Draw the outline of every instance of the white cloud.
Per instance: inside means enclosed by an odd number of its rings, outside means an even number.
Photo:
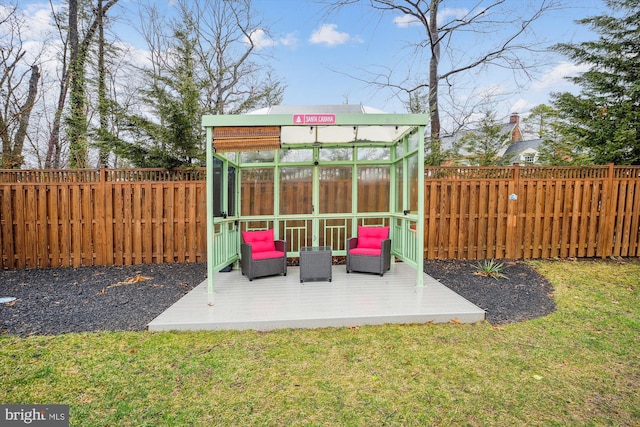
[[[469,13],[469,9],[453,8],[446,8],[438,12],[437,21],[438,25],[442,25],[444,23],[453,19],[461,19]],[[406,14],[394,18],[393,23],[397,26],[401,28],[406,28],[408,27],[422,25],[422,23],[413,15]]]
[[[260,29],[256,29],[250,34],[250,38],[254,45],[257,49],[261,49],[274,46],[277,43],[273,39],[268,36],[264,30]],[[246,40],[245,43],[249,44],[249,40]]]
[[[549,103],[549,93],[554,92],[574,91],[577,87],[571,82],[565,79],[568,77],[575,76],[590,69],[588,65],[577,65],[566,61],[562,61],[552,68],[546,71],[540,79],[532,83],[526,92],[519,98],[514,101],[510,111],[523,113],[525,114],[537,105]]]
[[[329,46],[334,46],[342,44],[348,42],[351,38],[349,34],[345,32],[341,32],[337,31],[337,24],[324,24],[313,32],[309,40],[312,44],[325,44]]]
[[[16,17],[20,23],[20,35],[23,40],[44,40],[54,28],[51,16],[51,8],[46,4],[31,4],[16,12]],[[0,5],[0,17],[6,17],[11,9],[9,6]]]
[[[294,48],[299,45],[299,41],[295,34],[296,33],[289,33],[284,36],[277,39],[277,40],[272,38],[262,29],[257,29],[252,32],[250,36],[251,40],[257,49],[261,49],[278,45],[287,46],[285,47]],[[249,40],[245,38],[244,44],[249,44]]]
[[[539,104],[531,102],[528,100],[523,98],[519,98],[519,99],[515,101],[510,110],[513,113],[519,113],[526,112],[530,110]]]
[[[25,8],[16,10],[10,20],[0,27],[0,47],[9,42],[14,49],[20,48],[24,52],[24,56],[18,65],[27,67],[31,64],[40,64],[41,72],[49,66],[54,70],[58,61],[57,56],[60,45],[59,40],[53,37],[54,29],[50,6],[43,3],[25,5]],[[8,6],[0,5],[0,20],[7,18],[9,13],[12,9]],[[17,53],[17,50],[12,53]]]
[[[545,91],[552,90],[556,91],[562,87],[571,85],[571,82],[567,81],[565,77],[570,77],[575,76],[588,70],[589,66],[584,64],[580,65],[574,64],[566,61],[562,61],[557,65],[543,74],[542,78],[531,85],[531,90],[536,91]]]
[[[130,62],[134,67],[141,68],[148,68],[152,66],[150,54],[149,50],[145,48],[138,48],[131,45],[125,42],[116,42],[115,44],[118,48],[122,55],[127,58],[127,62]]]
[[[397,26],[401,28],[404,28],[421,24],[419,20],[415,17],[412,15],[406,14],[404,15],[395,17],[393,21],[393,23]]]
[[[479,99],[483,99],[487,100],[506,95],[510,92],[508,88],[503,84],[499,83],[494,83],[486,85],[477,87],[472,92],[472,96]]]
[[[293,48],[298,46],[299,45],[299,41],[295,33],[289,33],[279,39],[279,43],[284,46]]]
[[[468,15],[469,11],[468,9],[456,8],[446,8],[440,11],[439,11],[437,19],[439,25],[443,24],[445,21],[449,21],[455,19],[461,19],[467,15]]]

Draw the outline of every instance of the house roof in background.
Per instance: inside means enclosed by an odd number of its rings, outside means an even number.
[[[450,150],[454,148],[454,146],[458,144],[463,137],[469,134],[480,132],[480,128],[472,128],[474,129],[462,130],[452,134],[443,136],[441,137],[442,145],[442,150]],[[501,130],[501,134],[503,134],[506,140],[511,140],[514,131],[519,124],[518,122],[510,122],[504,124]],[[469,155],[469,154],[464,147],[458,147],[458,153],[464,156]]]
[[[533,139],[531,140],[517,141],[510,145],[505,152],[505,156],[510,155],[514,155],[530,150],[539,151],[540,147],[543,142],[543,139]]]

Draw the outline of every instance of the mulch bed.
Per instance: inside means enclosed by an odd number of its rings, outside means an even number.
[[[19,336],[38,335],[54,335],[72,332],[145,330],[147,324],[206,278],[206,263],[189,264],[151,264],[128,266],[61,268],[0,271],[0,297],[7,296],[18,298],[12,303],[0,305],[0,332]]]
[[[140,331],[146,329],[147,324],[206,278],[206,263],[186,264],[151,264],[131,266],[11,270],[0,271],[0,297],[16,297],[15,301],[0,305],[0,333],[20,336],[39,335],[54,335],[73,332],[108,331]],[[546,315],[555,309],[551,285],[533,269],[522,263],[509,263],[503,272],[509,279],[495,279],[474,275],[476,263],[463,261],[426,261],[424,271],[470,301],[487,311],[487,320],[494,325],[516,322]]]
[[[474,261],[442,260],[426,260],[424,271],[431,276],[487,312],[486,317],[487,321],[494,325],[498,325],[518,322],[544,316],[553,312],[556,308],[553,296],[553,287],[545,278],[527,264],[519,262],[504,262],[504,269],[502,273],[508,277],[496,279],[475,274],[478,270],[478,262]]]

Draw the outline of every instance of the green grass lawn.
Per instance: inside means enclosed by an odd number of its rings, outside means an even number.
[[[544,318],[506,326],[446,324],[401,326],[397,325],[338,329],[286,330],[272,332],[92,333],[21,339],[9,336],[0,337],[0,403],[69,403],[72,426],[295,425],[403,426],[450,425],[488,426],[555,425],[640,425],[640,263],[632,261],[622,263],[591,261],[546,261],[530,263],[553,283],[558,311]]]

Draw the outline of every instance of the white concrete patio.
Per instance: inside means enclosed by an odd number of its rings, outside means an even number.
[[[485,311],[460,296],[426,274],[424,278],[425,287],[415,287],[416,270],[404,263],[395,263],[383,278],[377,275],[352,272],[347,275],[344,265],[333,266],[333,281],[299,281],[299,267],[289,267],[287,276],[274,276],[255,279],[251,282],[237,270],[226,273],[215,273],[215,294],[208,296],[206,280],[147,325],[150,331],[173,330],[244,330],[249,329],[262,331],[287,328],[313,328],[389,324],[441,323],[448,322],[473,323],[485,320]]]

